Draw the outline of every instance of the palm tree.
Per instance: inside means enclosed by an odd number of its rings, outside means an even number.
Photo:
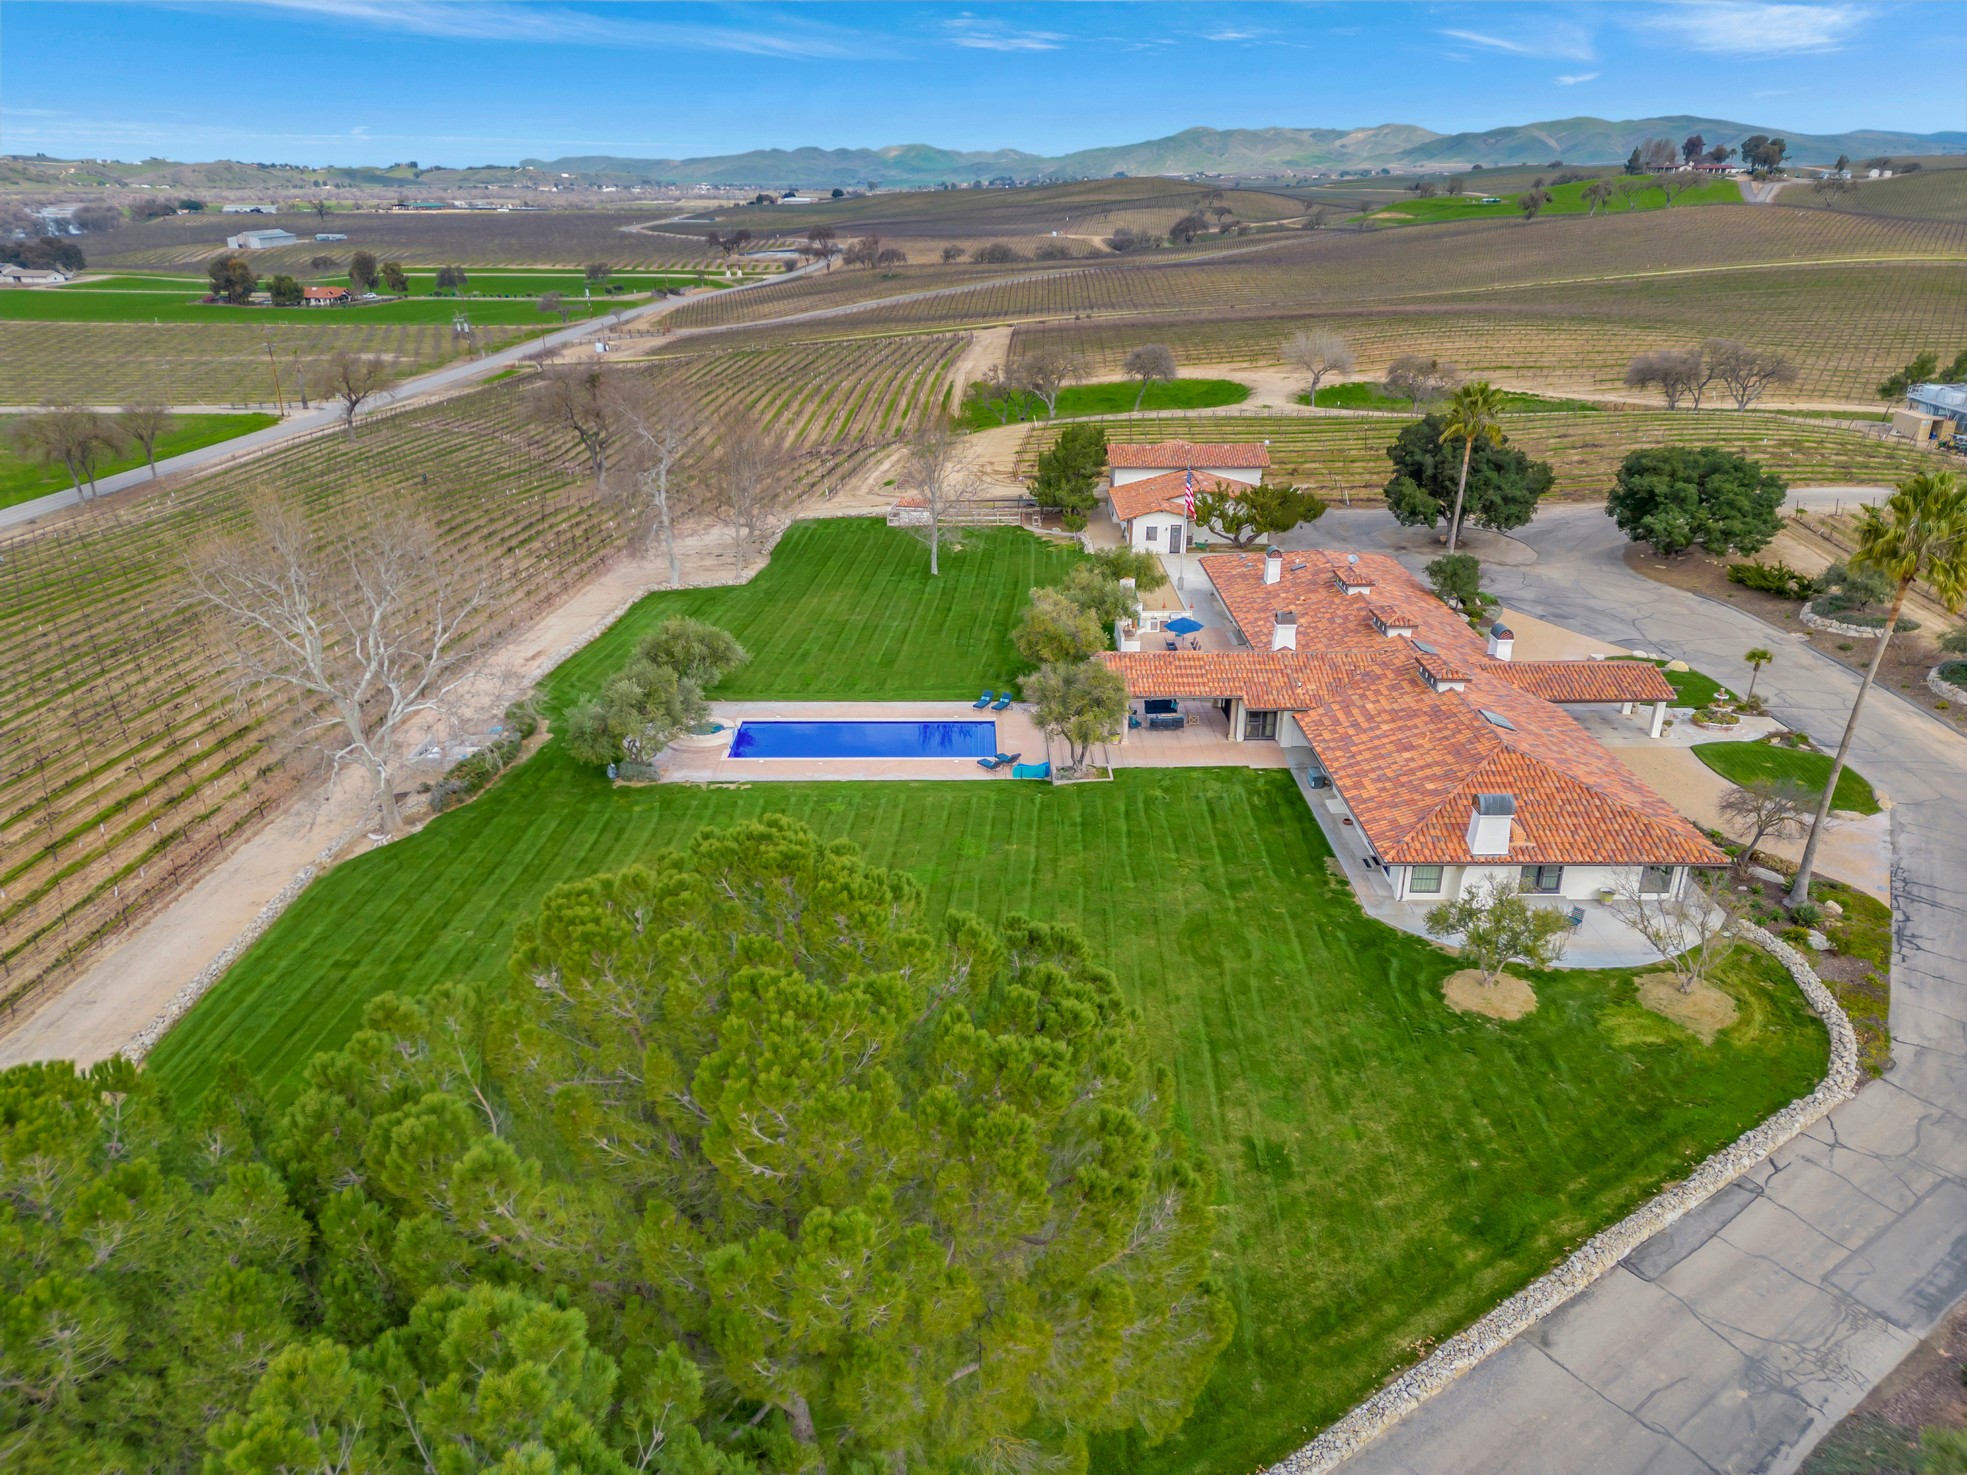
[[[1858,549],[1849,561],[1854,567],[1871,569],[1894,581],[1894,594],[1823,790],[1809,839],[1787,900],[1792,907],[1806,901],[1817,849],[1863,708],[1912,585],[1922,577],[1947,611],[1956,614],[1967,599],[1967,490],[1955,472],[1920,473],[1903,482],[1882,506],[1866,508],[1858,534]]]
[[[1745,652],[1743,658],[1752,668],[1751,680],[1745,700],[1753,700],[1760,669],[1765,665],[1773,662],[1774,657],[1772,651],[1758,647]]]
[[[1484,381],[1474,381],[1460,386],[1448,400],[1444,413],[1444,425],[1439,438],[1442,444],[1459,439],[1464,447],[1454,507],[1448,534],[1447,551],[1452,555],[1457,548],[1473,446],[1478,439],[1499,445],[1503,438],[1499,423],[1504,404],[1503,393]]]

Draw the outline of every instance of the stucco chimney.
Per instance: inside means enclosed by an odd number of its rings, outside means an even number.
[[[1504,794],[1476,794],[1467,828],[1467,843],[1470,854],[1480,857],[1506,857],[1509,852],[1515,806],[1514,796]]]
[[[1514,633],[1499,622],[1492,626],[1487,635],[1487,652],[1490,657],[1504,662],[1512,659]]]
[[[1295,612],[1287,610],[1275,612],[1271,647],[1271,651],[1292,650],[1297,649],[1297,624]]]
[[[1263,583],[1267,585],[1273,585],[1280,582],[1283,569],[1283,555],[1280,549],[1272,547],[1267,549],[1264,560]]]

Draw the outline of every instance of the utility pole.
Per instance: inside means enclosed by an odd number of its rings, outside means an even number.
[[[280,414],[284,417],[286,411],[279,376],[276,355],[269,336],[265,341],[276,397],[276,401]]]

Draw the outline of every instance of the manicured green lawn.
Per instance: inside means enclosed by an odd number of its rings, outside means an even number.
[[[1315,402],[1317,407],[1373,410],[1412,413],[1412,402],[1407,399],[1385,395],[1379,383],[1357,382],[1324,386],[1317,391]],[[1590,401],[1554,398],[1521,391],[1503,391],[1501,396],[1506,409],[1513,413],[1538,412],[1570,412],[1595,410],[1599,407]],[[1305,403],[1305,396],[1299,395],[1296,402]]]
[[[1139,406],[1141,411],[1210,408],[1242,403],[1250,394],[1249,386],[1235,381],[1219,379],[1178,379],[1150,384]],[[1066,387],[1058,397],[1057,418],[1133,413],[1141,385],[1132,380]],[[961,425],[970,430],[986,429],[1006,423],[988,411],[972,406],[967,409]],[[1016,421],[1047,419],[1043,404],[1034,396],[1026,396],[1022,407],[1010,417]]]
[[[0,417],[0,506],[8,506],[72,486],[65,466],[48,467],[21,457],[5,429],[18,417]],[[279,422],[275,415],[244,413],[178,416],[177,429],[159,439],[156,452],[158,460],[246,434]],[[98,479],[145,464],[140,449],[111,459],[98,468]]]
[[[1668,663],[1664,660],[1645,657],[1615,656],[1614,660],[1647,660],[1661,668],[1663,675],[1676,694],[1674,705],[1692,707],[1698,710],[1712,704],[1722,689],[1722,684],[1703,673],[1692,670],[1676,672],[1664,669]]]
[[[1719,741],[1694,745],[1692,750],[1705,764],[1731,782],[1741,786],[1760,780],[1790,780],[1820,796],[1832,764],[1831,756],[1811,750],[1785,748],[1766,743]],[[1872,785],[1849,766],[1839,777],[1832,808],[1870,815],[1880,811]]]
[[[183,295],[148,290],[71,293],[66,289],[0,291],[0,321],[240,324],[339,322],[374,323],[449,323],[461,305],[469,310],[473,323],[492,325],[529,324],[559,327],[559,314],[541,314],[537,308],[537,294],[511,298],[455,298],[426,296],[329,307],[275,307],[263,304],[237,306],[199,301],[202,291],[195,286]],[[647,300],[641,295],[597,296],[592,303],[593,316]],[[572,319],[583,319],[590,314],[578,291],[564,293]]]
[[[513,929],[555,882],[627,864],[711,824],[785,811],[922,880],[936,915],[947,907],[1072,919],[1084,927],[1142,1012],[1152,1057],[1175,1071],[1180,1122],[1214,1170],[1223,1211],[1222,1270],[1239,1310],[1238,1334],[1195,1418],[1175,1443],[1153,1452],[1109,1444],[1094,1469],[1238,1474],[1288,1451],[1409,1358],[1415,1343],[1450,1334],[1669,1178],[1811,1084],[1824,1056],[1823,1032],[1766,964],[1747,958],[1728,979],[1746,1020],[1709,1049],[1639,1008],[1620,975],[1537,974],[1538,1012],[1508,1027],[1454,1015],[1440,1003],[1439,981],[1454,963],[1424,942],[1368,920],[1323,865],[1328,851],[1292,780],[1276,770],[1123,770],[1115,782],[1062,789],[1019,781],[612,788],[551,745],[478,801],[331,873],[307,893],[151,1057],[167,1084],[195,1093],[234,1052],[277,1094],[289,1093],[310,1054],[345,1039],[374,993],[501,977]]]
[[[1291,778],[1277,769],[1122,770],[1113,782],[1058,789],[1028,781],[613,787],[551,742],[477,801],[330,873],[305,894],[150,1057],[166,1085],[195,1096],[234,1055],[277,1097],[290,1095],[309,1056],[346,1039],[375,993],[502,977],[514,927],[556,882],[630,864],[709,825],[784,811],[920,879],[934,915],[956,907],[996,918],[1015,910],[1081,924],[1143,1014],[1146,1049],[1176,1076],[1178,1119],[1214,1172],[1222,1211],[1221,1272],[1239,1308],[1238,1334],[1189,1426],[1156,1451],[1107,1440],[1092,1463],[1102,1473],[1239,1475],[1294,1448],[1430,1342],[1456,1330],[1688,1165],[1812,1085],[1826,1053],[1822,1029],[1766,958],[1743,954],[1723,977],[1744,1018],[1710,1048],[1638,1007],[1624,974],[1532,974],[1542,1003],[1531,1017],[1506,1027],[1448,1012],[1438,990],[1453,961],[1425,942],[1368,920],[1325,866],[1330,852]],[[679,610],[728,624],[758,657],[726,686],[728,696],[964,696],[1016,674],[1006,636],[1027,586],[1061,576],[1074,555],[1013,529],[978,534],[933,583],[914,539],[866,520],[800,524],[750,586],[652,596],[551,679],[548,706],[560,708],[615,667],[651,621]]]
[[[551,678],[551,695],[556,706],[599,683],[626,662],[635,640],[654,623],[675,613],[699,617],[734,632],[754,659],[716,688],[716,696],[737,700],[772,697],[805,700],[868,698],[933,699],[974,697],[986,688],[1003,689],[1028,668],[1009,641],[1032,587],[1059,584],[1080,555],[1074,547],[1010,528],[967,529],[962,550],[942,554],[940,576],[929,577],[927,549],[911,534],[870,519],[819,519],[795,524],[778,545],[767,568],[746,585],[652,594],[640,602],[606,634],[566,662]]]
[[[1375,224],[1435,223],[1486,218],[1520,218],[1517,197],[1527,192],[1528,185],[1485,192],[1480,176],[1470,175],[1465,195],[1396,201],[1375,211],[1370,217]],[[1632,203],[1615,193],[1609,202],[1599,206],[1597,214],[1622,213],[1630,208],[1645,211],[1708,204],[1743,204],[1739,185],[1731,178],[1699,182],[1669,204],[1658,188],[1640,193]],[[1542,210],[1544,215],[1589,214],[1592,207],[1583,197],[1588,180],[1549,188],[1552,199]],[[1612,168],[1596,171],[1616,188],[1625,177]],[[1478,202],[1492,192],[1501,203],[1484,205]]]

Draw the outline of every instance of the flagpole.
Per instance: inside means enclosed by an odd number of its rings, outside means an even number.
[[[1195,513],[1193,469],[1189,466],[1185,471],[1184,496],[1184,532],[1178,572],[1178,588],[1186,595],[1186,552],[1192,537]]]

